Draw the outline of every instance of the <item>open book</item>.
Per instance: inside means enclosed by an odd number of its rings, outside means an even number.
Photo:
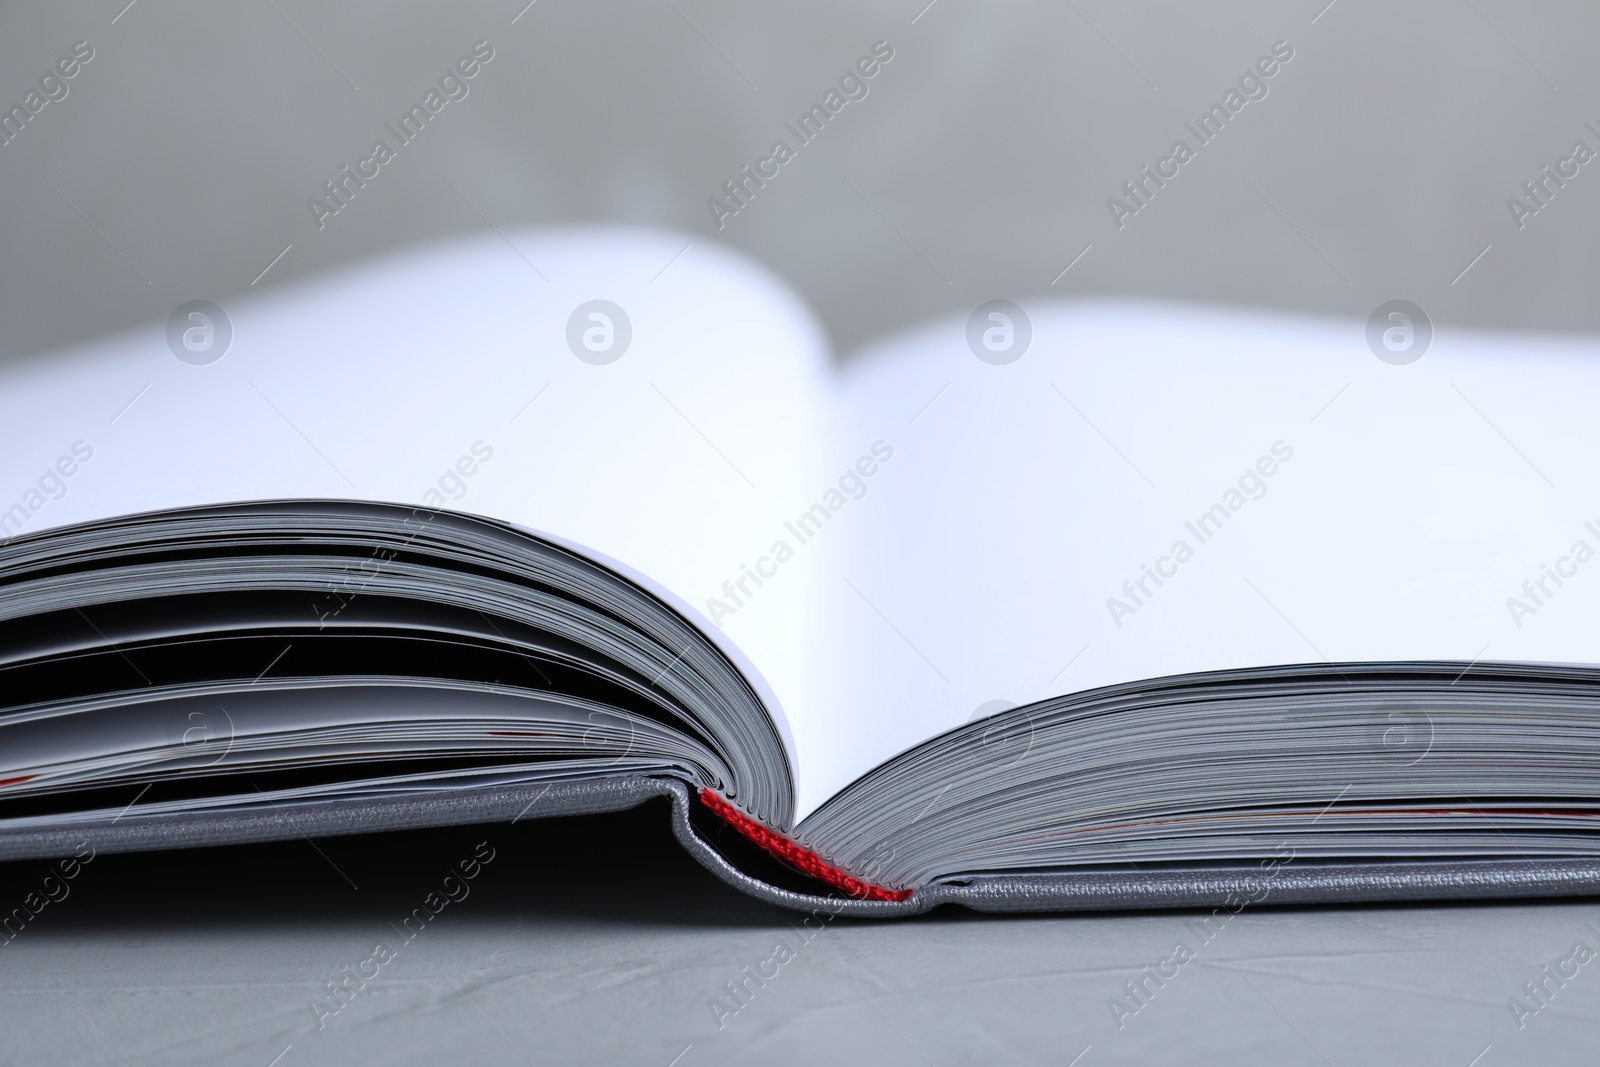
[[[1365,324],[1131,302],[1001,301],[912,330],[838,363],[804,304],[762,268],[720,248],[649,230],[574,229],[456,241],[237,302],[183,304],[169,320],[5,369],[0,391],[0,859],[167,847],[615,810],[667,795],[678,839],[724,880],[782,905],[894,915],[948,902],[1010,910],[1594,892],[1600,880],[1600,495],[1592,466],[1600,452],[1600,353],[1590,341],[1439,332],[1420,361],[1375,357]]]

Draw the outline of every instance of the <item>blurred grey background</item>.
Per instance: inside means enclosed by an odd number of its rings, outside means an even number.
[[[1585,166],[1519,229],[1505,202],[1582,139],[1600,151],[1600,80],[1589,53],[1600,34],[1600,6],[1568,0],[1524,6],[1505,0],[1166,3],[874,0],[731,4],[720,0],[480,0],[448,4],[258,0],[226,4],[101,0],[0,8],[0,103],[9,108],[77,41],[88,40],[96,56],[0,153],[0,358],[166,315],[183,300],[242,292],[287,247],[258,289],[401,246],[493,226],[604,220],[667,225],[744,250],[785,276],[814,304],[841,352],[909,323],[987,300],[1057,294],[1131,294],[1364,317],[1388,298],[1417,301],[1438,324],[1568,331],[1600,328],[1600,259],[1590,249],[1600,215],[1600,166]],[[319,231],[306,204],[479,39],[496,56],[358,200]],[[881,39],[895,58],[720,232],[705,202],[778,139]],[[1280,39],[1295,58],[1120,231],[1105,203],[1176,140]]]
[[[0,6],[0,107],[19,105],[62,55],[87,40],[95,56],[0,149],[0,360],[165,316],[181,302],[268,288],[396,248],[471,231],[579,220],[668,225],[746,251],[791,281],[815,306],[841,352],[913,322],[1003,296],[1127,294],[1355,317],[1394,297],[1421,303],[1439,327],[1596,331],[1600,164],[1585,165],[1519,228],[1505,202],[1582,140],[1600,150],[1596,4],[1478,0],[1165,3],[879,0],[785,4],[716,0],[479,0],[447,4],[101,1]],[[476,837],[468,831],[102,860],[0,955],[0,1058],[9,1063],[624,1063],[678,1065],[869,1058],[878,1063],[1443,1063],[1592,1062],[1600,1016],[1600,974],[1587,967],[1520,1029],[1507,1001],[1580,940],[1599,947],[1600,905],[1587,901],[1409,908],[1252,909],[1121,1031],[1107,1004],[1188,929],[1178,913],[1002,919],[950,913],[901,924],[837,923],[722,1029],[707,1003],[793,931],[794,917],[736,895],[675,851],[661,810],[574,825],[496,828],[508,859],[482,890],[322,1031],[307,1004],[344,965],[360,961]],[[354,202],[319,231],[306,204],[481,39],[495,57]],[[1278,40],[1295,51],[1267,88],[1119,230],[1105,202],[1158,158]],[[895,58],[720,231],[705,203],[776,140],[881,39]],[[0,871],[8,902],[33,887],[38,869],[11,864]]]

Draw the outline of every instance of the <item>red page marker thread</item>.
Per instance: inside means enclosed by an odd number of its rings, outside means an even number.
[[[709,789],[702,789],[699,796],[701,802],[746,837],[767,851],[807,874],[839,889],[856,899],[903,902],[913,894],[911,889],[895,890],[869,884],[826,862],[814,852],[784,838],[749,818]]]

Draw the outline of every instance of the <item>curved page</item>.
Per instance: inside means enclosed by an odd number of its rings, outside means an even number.
[[[9,367],[0,380],[0,538],[118,514],[190,505],[277,498],[333,498],[383,501],[487,515],[559,537],[698,611],[728,582],[811,485],[821,383],[828,369],[822,338],[805,309],[770,274],[731,253],[669,233],[615,228],[491,235],[411,252],[276,291],[179,306],[171,319]],[[708,632],[756,675],[787,738],[784,710],[804,706],[804,583],[797,567]]]

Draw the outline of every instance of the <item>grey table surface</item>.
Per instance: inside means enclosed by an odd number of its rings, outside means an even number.
[[[1600,947],[1600,900],[1398,907],[1246,909],[1204,939],[1194,912],[996,918],[948,908],[907,922],[815,921],[744,898],[693,863],[669,836],[664,801],[615,815],[95,859],[0,952],[0,1061],[9,1064],[136,1064],[553,1063],[676,1064],[865,1061],[884,1064],[1319,1063],[1493,1064],[1594,1062],[1600,1030],[1600,962],[1578,963],[1574,946]],[[45,875],[43,864],[8,864],[0,874],[8,908]],[[493,858],[445,904],[434,894],[463,859],[492,850]],[[405,917],[430,906],[438,913],[425,925]],[[1543,1001],[1531,998],[1523,984],[1544,982]],[[1181,942],[1194,958],[1169,963]]]

